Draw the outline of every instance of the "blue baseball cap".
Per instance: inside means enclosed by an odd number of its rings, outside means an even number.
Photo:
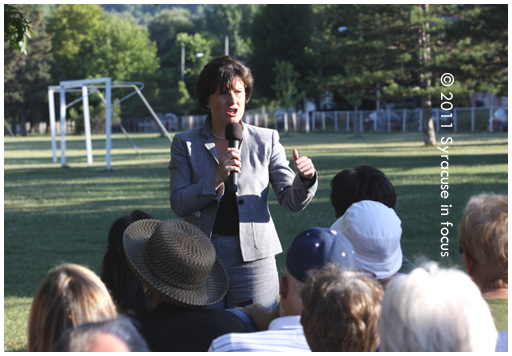
[[[302,282],[306,282],[307,276],[306,271],[312,268],[322,268],[329,263],[333,263],[348,269],[353,269],[354,265],[354,249],[350,241],[345,237],[335,231],[325,228],[315,227],[306,230],[299,234],[293,241],[286,255],[286,268],[292,275],[296,279]]]

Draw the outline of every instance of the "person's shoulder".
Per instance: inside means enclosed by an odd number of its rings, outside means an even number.
[[[212,346],[213,351],[220,352],[298,352],[310,351],[308,344],[303,333],[296,330],[291,330],[285,329],[283,330],[270,330],[246,333],[231,333],[220,336],[213,341]]]
[[[273,129],[269,128],[261,127],[249,124],[244,124],[244,126],[248,131],[251,134],[256,134],[262,136],[267,136],[269,137],[277,133],[277,131]]]
[[[203,125],[200,126],[190,130],[180,132],[175,134],[174,137],[178,137],[181,139],[188,139],[196,137],[201,136],[203,128]]]
[[[244,137],[248,137],[252,138],[255,142],[259,144],[264,143],[274,143],[279,142],[279,132],[273,129],[255,126],[254,125],[244,124],[244,131],[247,130],[247,135],[244,134]]]
[[[251,335],[247,333],[228,333],[223,335],[222,335],[213,340],[211,346],[210,350],[216,352],[240,352],[243,350],[247,351],[247,348],[244,346],[247,335]]]
[[[268,350],[267,346],[269,340],[267,335],[268,331],[258,331],[260,332],[242,333],[228,333],[218,337],[213,341],[212,346],[216,352],[243,352],[260,350],[262,345],[267,345],[264,347]],[[266,340],[267,342],[261,342]]]
[[[208,138],[203,135],[204,125],[199,126],[193,129],[177,133],[173,137],[173,146],[182,146],[188,143],[201,143],[206,141]]]
[[[234,314],[225,310],[209,308],[202,307],[188,313],[187,312],[187,317],[193,317],[201,322],[206,325],[207,324],[215,328],[220,331],[229,332],[248,332],[247,328],[244,323],[243,320]]]

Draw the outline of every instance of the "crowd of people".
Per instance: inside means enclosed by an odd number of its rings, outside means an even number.
[[[272,351],[385,351],[508,351],[508,198],[502,195],[486,194],[471,197],[464,211],[459,230],[459,245],[466,272],[428,262],[415,266],[401,251],[402,226],[396,211],[397,196],[392,183],[382,171],[369,165],[343,170],[332,179],[330,197],[336,220],[330,227],[311,227],[297,235],[286,250],[285,270],[278,276],[275,255],[283,250],[268,208],[268,193],[271,185],[282,208],[295,212],[305,209],[315,194],[319,181],[312,160],[293,151],[293,161],[297,174],[290,168],[276,131],[243,124],[241,119],[252,91],[253,81],[249,68],[233,57],[224,56],[213,60],[204,68],[195,89],[199,104],[210,111],[203,127],[175,135],[171,148],[170,175],[170,204],[174,212],[183,219],[158,220],[139,210],[124,215],[111,225],[100,278],[87,268],[74,264],[62,264],[51,270],[38,288],[30,312],[28,330],[28,351],[200,351],[221,352]],[[242,126],[241,142],[234,145],[223,136],[225,127],[233,122]],[[239,176],[235,189],[229,178],[235,175]]]

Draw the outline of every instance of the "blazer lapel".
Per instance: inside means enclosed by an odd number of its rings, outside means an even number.
[[[215,160],[217,163],[217,164],[219,163],[217,155],[217,151],[214,142],[211,142],[211,137],[204,145],[205,148]]]
[[[211,114],[209,114],[205,120],[202,130],[201,134],[205,139],[206,140],[204,144],[205,149],[209,152],[212,157],[213,157],[217,164],[219,163],[217,153],[213,139],[210,132],[211,128]]]

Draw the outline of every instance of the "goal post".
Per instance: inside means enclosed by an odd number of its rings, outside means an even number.
[[[54,94],[59,91],[60,97],[61,152],[61,166],[65,168],[66,162],[65,152],[66,148],[65,136],[66,134],[66,109],[81,100],[83,104],[84,124],[86,139],[87,160],[88,164],[92,164],[93,160],[92,154],[91,131],[88,96],[96,91],[106,106],[106,156],[107,170],[111,171],[111,129],[112,107],[119,104],[124,100],[136,94],[138,94],[152,115],[162,131],[169,139],[172,143],[172,138],[141,92],[144,85],[140,82],[112,82],[111,77],[104,77],[102,78],[88,79],[65,81],[61,81],[58,86],[48,86],[50,120],[50,124],[52,139],[53,161],[57,162],[56,126],[55,113]],[[133,88],[135,91],[127,95],[112,105],[112,88],[129,88]],[[82,97],[66,105],[66,92],[82,92]],[[98,88],[105,88],[105,99],[101,94]],[[89,93],[89,88],[94,89]],[[137,88],[138,84],[142,88]],[[125,134],[131,142],[126,132]]]
[[[56,147],[56,135],[55,131],[56,125],[55,118],[54,93],[58,91],[60,100],[60,115],[61,137],[60,148],[61,146],[61,166],[65,168],[66,162],[66,125],[65,121],[66,117],[66,91],[81,91],[84,110],[84,124],[86,139],[87,161],[91,165],[93,161],[89,110],[88,91],[87,86],[101,83],[105,83],[106,91],[106,155],[107,170],[111,171],[111,157],[110,153],[111,147],[111,89],[112,81],[108,76],[103,78],[88,79],[67,81],[61,81],[58,86],[48,86],[50,119],[50,127],[52,138],[53,161],[57,162]]]

